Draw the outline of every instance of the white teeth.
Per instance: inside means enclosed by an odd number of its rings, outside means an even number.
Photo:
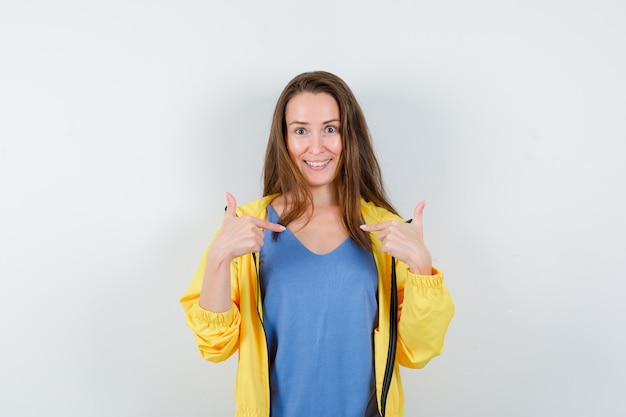
[[[315,162],[311,161],[305,161],[309,166],[316,167],[321,167],[327,165],[330,161],[331,160],[328,160],[324,161]]]

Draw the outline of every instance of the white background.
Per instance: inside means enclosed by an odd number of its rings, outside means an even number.
[[[273,105],[284,85],[299,72],[322,69],[337,73],[351,86],[366,112],[391,198],[403,216],[410,217],[417,201],[429,199],[425,214],[426,237],[437,266],[443,270],[457,306],[444,353],[421,371],[404,370],[407,416],[521,417],[626,415],[625,305],[626,117],[626,4],[617,0],[436,1],[119,1],[0,1],[0,416],[230,416],[234,409],[233,391],[236,357],[218,366],[201,360],[178,301],[191,278],[204,249],[221,220],[227,189],[242,203],[260,196],[263,157]]]

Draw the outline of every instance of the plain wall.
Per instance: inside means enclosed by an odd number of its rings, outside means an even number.
[[[366,113],[391,198],[403,215],[411,217],[415,204],[426,197],[425,234],[436,265],[443,270],[457,307],[443,354],[422,370],[404,370],[407,416],[525,417],[626,415],[625,305],[626,71],[626,3],[619,1],[534,0],[518,1],[229,1],[0,1],[0,416],[232,416],[236,357],[218,366],[201,360],[178,303],[209,240],[220,223],[227,189],[242,203],[260,196],[262,163],[273,105],[284,85],[299,72],[322,69],[337,73],[352,87]]]

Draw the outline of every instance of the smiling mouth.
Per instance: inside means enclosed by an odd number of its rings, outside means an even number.
[[[331,159],[327,159],[329,160],[321,161],[304,161],[306,164],[312,167],[322,167],[327,165],[330,163]]]

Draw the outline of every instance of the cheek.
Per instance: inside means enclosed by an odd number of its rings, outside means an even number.
[[[297,163],[298,160],[303,151],[302,146],[299,146],[298,141],[292,141],[288,140],[287,143],[287,149],[290,157],[293,161]]]
[[[343,149],[341,137],[340,137],[336,139],[336,140],[333,144],[333,152],[338,155],[341,154],[341,153]]]
[[[296,143],[293,140],[287,139],[287,149],[289,153],[289,155],[293,157],[296,155],[297,155],[298,151]]]

